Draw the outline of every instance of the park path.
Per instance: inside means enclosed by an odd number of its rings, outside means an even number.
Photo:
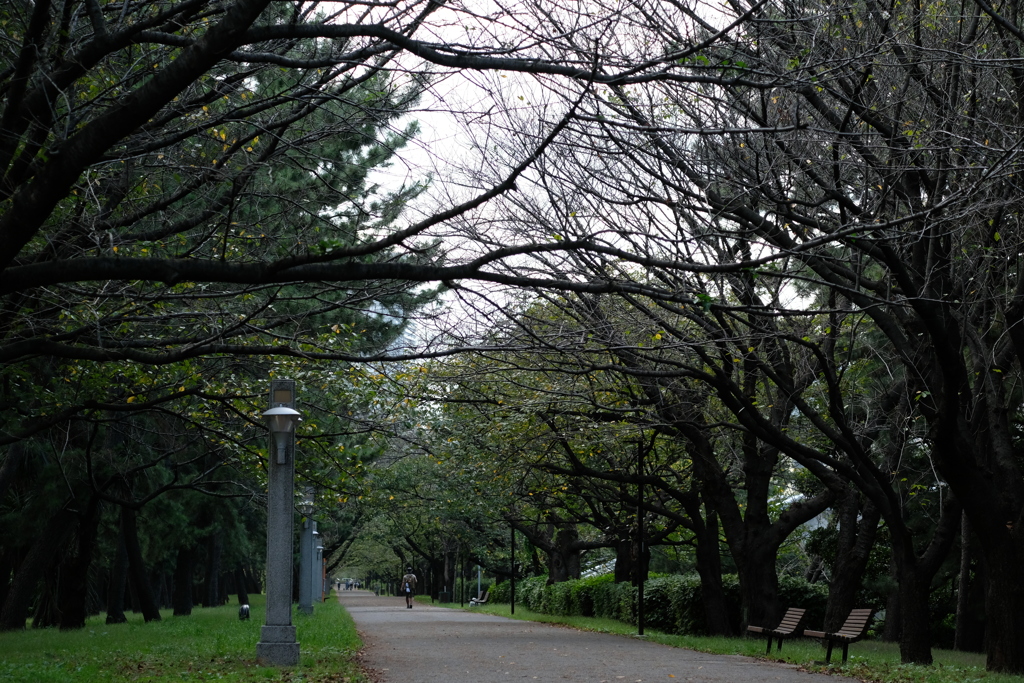
[[[339,600],[353,618],[365,645],[362,662],[375,681],[386,683],[505,683],[515,680],[551,682],[622,683],[654,682],[683,683],[853,683],[853,679],[802,672],[792,665],[762,662],[748,657],[711,655],[615,635],[579,631],[565,627],[511,619],[467,611],[434,607],[420,603],[407,610],[402,597],[377,597],[369,591],[339,591]]]

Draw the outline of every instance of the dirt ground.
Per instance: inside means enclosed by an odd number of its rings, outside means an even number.
[[[802,672],[794,666],[762,662],[746,657],[710,655],[621,636],[579,631],[565,627],[515,620],[463,610],[445,609],[419,603],[407,610],[402,597],[377,597],[366,591],[340,591],[339,601],[351,614],[364,642],[363,665],[374,680],[383,683],[494,683],[515,680],[558,682],[633,683],[656,681],[687,683],[853,683],[853,679]]]

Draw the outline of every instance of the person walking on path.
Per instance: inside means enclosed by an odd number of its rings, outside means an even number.
[[[412,601],[417,582],[417,578],[413,572],[412,567],[407,567],[406,573],[401,580],[401,589],[406,601],[407,608],[411,609],[413,605]]]

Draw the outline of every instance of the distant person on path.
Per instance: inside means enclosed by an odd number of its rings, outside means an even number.
[[[412,567],[407,567],[406,573],[401,580],[401,592],[405,597],[407,608],[412,609],[412,601],[417,582],[417,578],[413,572]]]

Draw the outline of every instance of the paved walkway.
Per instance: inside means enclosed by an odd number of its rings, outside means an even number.
[[[354,619],[365,646],[362,662],[376,680],[386,683],[506,683],[511,680],[601,683],[633,683],[656,681],[687,683],[852,683],[853,679],[802,672],[790,665],[760,662],[748,657],[710,655],[616,635],[579,631],[564,627],[516,620],[463,610],[445,609],[417,603],[412,610],[406,608],[402,597],[377,597],[366,591],[340,591],[339,599]]]

